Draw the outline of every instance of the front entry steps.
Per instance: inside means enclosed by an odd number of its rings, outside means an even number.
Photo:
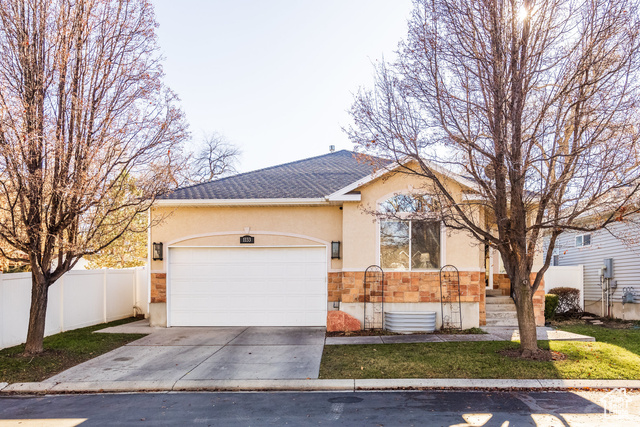
[[[510,296],[502,296],[500,290],[487,290],[485,302],[486,304],[486,326],[494,326],[517,327],[518,325],[515,303]]]

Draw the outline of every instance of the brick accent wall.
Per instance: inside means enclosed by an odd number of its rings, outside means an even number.
[[[533,298],[536,322],[536,326],[544,326],[544,307],[545,301],[544,294],[544,277],[541,283]],[[510,280],[506,274],[494,274],[494,289],[500,289],[503,295],[509,296],[510,292]],[[537,273],[531,273],[530,278],[531,283],[535,280]]]
[[[481,282],[480,293],[479,316],[479,326],[486,326],[486,292],[481,288],[486,287],[484,277],[486,273],[481,273],[481,278],[482,278]]]
[[[151,273],[151,290],[150,288],[151,295],[151,303],[166,303],[166,273]]]
[[[536,322],[536,326],[544,326],[545,322],[544,314],[545,302],[544,277],[538,289],[534,295],[533,300]],[[536,273],[531,273],[531,281],[535,280]]]
[[[510,296],[510,280],[506,274],[494,274],[493,279],[493,288],[501,290],[503,296]]]
[[[385,302],[394,303],[429,302],[440,302],[440,277],[438,272],[387,272],[385,276]],[[333,272],[328,274],[328,302],[341,301],[345,303],[364,302],[364,272]],[[481,306],[481,313],[484,313],[484,272],[476,272],[460,271],[460,284],[461,302],[478,302]],[[371,293],[367,292],[366,302],[382,302],[382,293],[375,291]],[[444,292],[452,292],[457,287],[457,283],[451,283],[450,288]]]
[[[342,273],[330,272],[328,274],[328,302],[337,302],[341,301],[342,293]]]

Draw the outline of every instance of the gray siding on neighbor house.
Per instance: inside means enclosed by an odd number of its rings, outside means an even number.
[[[613,295],[612,302],[621,302],[624,287],[634,287],[636,299],[640,296],[640,232],[636,225],[631,225],[624,223],[615,223],[609,227],[609,231],[603,230],[591,233],[591,246],[575,248],[575,236],[585,233],[564,233],[559,236],[556,246],[558,250],[558,265],[563,266],[584,265],[584,301],[597,301],[601,299],[602,295],[600,283],[600,268],[605,258],[613,258],[613,266],[614,280],[617,280],[618,286]]]

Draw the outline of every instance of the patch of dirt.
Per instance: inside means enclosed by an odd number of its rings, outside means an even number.
[[[553,326],[576,325],[592,325],[599,326],[610,329],[634,329],[640,327],[640,322],[636,321],[627,321],[619,319],[612,319],[604,317],[600,317],[589,313],[584,313],[581,318],[569,317],[558,317],[553,321],[551,322]]]
[[[546,350],[540,349],[529,357],[523,357],[520,349],[504,349],[497,352],[498,354],[515,359],[522,359],[536,361],[562,361],[567,359],[566,354],[559,352],[550,350]]]
[[[326,337],[347,337],[354,336],[352,337],[359,336],[380,336],[399,335],[403,335],[403,334],[391,332],[386,330],[381,330],[377,329],[375,330],[370,330],[348,331],[344,331],[326,332]]]

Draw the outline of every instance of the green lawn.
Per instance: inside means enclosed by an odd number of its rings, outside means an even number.
[[[640,356],[640,322],[635,322],[635,324],[627,325],[631,327],[627,329],[613,329],[605,327],[587,324],[560,324],[557,328],[570,332],[591,336],[595,338],[597,342],[605,343],[624,348],[635,354]]]
[[[24,345],[17,346],[0,350],[0,382],[9,382],[7,383],[42,381],[64,370],[112,350],[144,336],[140,334],[118,334],[100,333],[94,334],[93,331],[134,321],[139,319],[129,318],[70,331],[49,336],[44,339],[44,353],[40,355],[27,357],[23,356]]]
[[[345,345],[325,346],[320,372],[320,378],[463,378],[496,379],[640,379],[640,329],[610,329],[588,325],[562,326],[564,330],[596,337],[597,342],[539,342],[540,347],[567,354],[567,360],[544,362],[515,359],[497,354],[502,349],[518,347],[518,343],[502,342],[461,342],[371,345]]]

